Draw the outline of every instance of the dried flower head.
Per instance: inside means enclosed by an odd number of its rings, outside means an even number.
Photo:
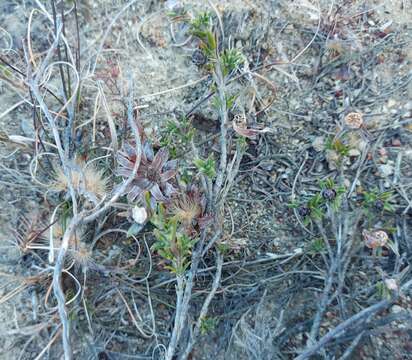
[[[64,225],[63,227],[61,223],[56,223],[52,225],[52,229],[54,241],[54,246],[56,249],[60,248],[61,243],[65,232],[65,230]],[[84,230],[83,227],[78,227],[72,234],[69,240],[69,248],[74,248],[77,246],[84,234]]]
[[[210,216],[205,214],[206,206],[206,199],[197,186],[191,185],[185,190],[177,194],[172,198],[169,209],[171,215],[176,217],[186,228],[190,232],[196,232],[196,228],[204,228],[210,220]]]
[[[321,193],[322,197],[326,200],[331,201],[335,199],[337,194],[336,191],[336,190],[328,188],[324,189],[323,189]]]
[[[361,113],[355,112],[351,112],[346,115],[344,120],[347,127],[351,129],[358,129],[362,127],[363,123],[363,117]]]
[[[93,268],[95,267],[95,263],[92,257],[92,252],[89,246],[85,243],[81,241],[79,241],[76,247],[73,247],[69,248],[68,254],[70,258],[75,264],[75,265],[80,267],[83,269],[88,269]]]
[[[74,165],[70,167],[71,169],[71,181],[75,190],[84,195],[90,194],[100,199],[104,197],[107,193],[107,179],[103,175],[103,171],[99,170],[93,165],[88,165],[82,160],[76,159]],[[52,185],[53,188],[58,191],[68,191],[68,187],[69,181],[62,168],[57,169],[55,179]]]
[[[85,268],[90,268],[93,263],[92,256],[92,252],[88,245],[84,243],[83,239],[85,234],[84,228],[80,227],[74,231],[69,240],[68,254],[71,260],[78,266]],[[64,235],[64,227],[59,223],[53,224],[53,229],[54,247],[55,251],[58,251],[61,245],[62,239]]]
[[[389,238],[386,232],[382,230],[373,230],[371,231],[364,229],[362,233],[362,234],[364,238],[365,244],[368,248],[375,249],[381,247],[382,247],[388,242]]]
[[[23,215],[19,220],[16,228],[12,230],[14,237],[15,244],[19,248],[22,253],[24,253],[31,248],[37,244],[42,244],[46,238],[47,234],[47,226],[42,222],[38,213],[36,212],[32,212],[27,215]]]
[[[232,125],[235,132],[244,137],[251,139],[256,139],[258,135],[259,134],[268,132],[272,131],[268,128],[252,128],[248,127],[247,123],[246,118],[245,116],[240,114],[236,114],[233,120]]]
[[[201,216],[204,210],[205,199],[200,192],[197,187],[193,186],[186,191],[182,192],[178,194],[172,200],[170,209],[172,214],[180,221],[187,224],[192,224],[193,221]]]
[[[177,161],[173,160],[169,161],[169,151],[165,148],[159,149],[155,155],[151,143],[146,140],[143,144],[143,149],[140,164],[136,176],[126,190],[127,195],[129,202],[131,202],[142,196],[145,192],[149,192],[156,201],[166,202],[175,191],[171,182],[176,174]],[[126,179],[132,174],[137,158],[136,149],[129,144],[125,144],[121,152],[119,152],[118,159],[119,166],[117,170],[118,175]]]
[[[309,207],[303,206],[301,206],[298,208],[298,212],[300,216],[305,217],[311,214],[311,209]]]

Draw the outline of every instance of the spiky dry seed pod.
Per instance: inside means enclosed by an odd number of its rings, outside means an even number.
[[[41,221],[38,213],[32,212],[27,215],[23,215],[19,220],[15,230],[13,229],[14,236],[16,244],[22,253],[27,252],[33,244],[34,242],[41,243],[45,242],[47,230],[47,226]]]
[[[355,112],[351,112],[346,115],[344,121],[345,119],[345,124],[348,128],[353,129],[358,129],[362,127],[363,123],[363,116],[361,113]]]
[[[168,206],[168,210],[172,216],[176,217],[176,219],[184,225],[189,234],[195,234],[199,228],[204,228],[212,218],[205,213],[206,209],[206,198],[196,185],[189,185],[185,190],[174,195]]]
[[[53,225],[53,237],[55,242],[54,246],[56,247],[54,248],[59,248],[61,244],[61,242],[65,232],[64,228],[61,223],[57,223]],[[84,234],[84,230],[82,227],[78,227],[72,234],[69,240],[69,247],[71,248],[75,248],[80,241]],[[69,222],[69,220],[66,221]]]
[[[104,197],[107,193],[107,187],[108,179],[103,176],[103,171],[99,170],[93,165],[88,165],[82,160],[76,159],[73,167],[71,167],[71,181],[75,190],[80,193],[88,193],[93,195],[100,199]],[[57,191],[68,191],[69,180],[64,173],[63,169],[57,168],[56,175],[52,187]]]
[[[385,246],[389,239],[389,238],[386,232],[382,230],[374,230],[370,231],[365,229],[362,232],[365,244],[368,248],[375,249]]]
[[[92,252],[87,244],[86,244],[80,240],[76,246],[77,247],[70,247],[68,253],[69,257],[75,264],[83,269],[89,268],[93,268],[95,264],[94,260],[92,258]]]
[[[92,251],[90,250],[88,245],[84,243],[83,239],[85,233],[84,228],[81,227],[75,230],[69,240],[68,255],[71,260],[78,266],[85,268],[90,268],[94,263],[92,259]],[[57,252],[60,247],[64,233],[64,227],[58,223],[53,226],[54,247]]]
[[[205,204],[205,200],[200,192],[197,187],[193,186],[186,191],[181,193],[176,196],[172,200],[170,208],[170,212],[180,221],[186,224],[190,224],[201,216],[204,210]]]

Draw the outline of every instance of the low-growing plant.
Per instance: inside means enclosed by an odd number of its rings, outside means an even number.
[[[336,160],[334,158],[334,161],[338,167],[341,163],[342,163],[343,159],[349,156],[350,149],[349,145],[345,144],[343,140],[340,138],[329,138],[326,142],[325,146],[326,150],[333,154],[335,154]]]
[[[393,196],[393,192],[391,191],[380,192],[377,188],[375,188],[369,191],[364,191],[362,194],[363,197],[362,204],[366,211],[371,212],[377,212],[375,211],[382,212],[386,211],[391,213],[395,210],[391,204],[391,200]]]
[[[232,71],[233,71],[241,65],[244,61],[244,57],[240,50],[236,49],[226,49],[221,53],[220,58],[222,66],[223,75],[226,76],[230,75]]]
[[[206,160],[202,159],[196,159],[194,162],[195,166],[196,166],[200,173],[206,176],[211,179],[213,179],[216,175],[216,165],[214,160],[210,155]]]
[[[206,317],[201,319],[201,324],[200,331],[202,335],[205,335],[213,331],[216,327],[218,323],[218,320],[219,319]]]
[[[192,125],[190,119],[186,117],[182,117],[179,121],[173,120],[172,119],[167,121],[161,138],[160,143],[162,147],[166,147],[170,152],[172,158],[183,157],[189,146],[195,134],[195,130]]]
[[[133,202],[137,199],[144,200],[144,196],[146,192],[150,193],[153,201],[165,201],[175,190],[173,186],[173,180],[176,174],[177,160],[169,160],[169,151],[165,148],[159,149],[155,154],[151,143],[147,139],[143,144],[143,150],[141,154],[140,163],[136,174],[131,182],[124,191],[127,195],[129,202]],[[126,143],[123,148],[118,154],[118,161],[119,165],[117,171],[117,175],[127,179],[133,174],[133,170],[138,159],[136,152],[134,147]]]
[[[161,256],[171,264],[165,267],[178,275],[182,275],[190,264],[190,258],[192,249],[198,239],[191,238],[182,230],[180,222],[176,216],[168,217],[164,205],[159,204],[156,211],[153,215],[150,221],[155,227],[154,234],[156,238],[153,248]]]
[[[323,239],[321,238],[315,238],[311,243],[309,249],[310,253],[314,254],[315,255],[325,251],[326,247]]]
[[[327,179],[319,181],[319,192],[318,192],[311,196],[306,200],[294,201],[289,204],[289,207],[297,209],[298,213],[303,219],[304,224],[308,225],[312,220],[316,221],[320,221],[323,219],[328,208],[330,206],[333,211],[337,211],[341,205],[342,197],[346,191],[345,187],[336,185],[332,178],[327,178]]]

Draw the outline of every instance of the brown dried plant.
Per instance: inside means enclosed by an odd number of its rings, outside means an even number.
[[[102,170],[98,170],[96,166],[88,164],[83,160],[76,158],[74,166],[71,167],[71,181],[75,190],[79,193],[86,194],[91,194],[101,200],[108,192],[108,179],[104,175]],[[52,184],[53,189],[57,191],[68,191],[69,180],[62,168],[57,168],[55,178]]]
[[[192,235],[205,226],[211,220],[211,216],[206,214],[206,198],[205,196],[196,185],[192,184],[182,191],[176,194],[172,199],[168,208],[169,212],[185,227],[188,233]]]

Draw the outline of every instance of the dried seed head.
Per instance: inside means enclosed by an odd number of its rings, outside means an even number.
[[[374,204],[374,207],[379,211],[383,210],[384,209],[384,205],[385,205],[383,201],[381,200],[376,200]]]
[[[60,248],[63,236],[64,236],[65,230],[63,226],[59,223],[57,223],[52,225],[53,236],[54,240],[54,247],[56,248]],[[72,233],[70,238],[69,241],[69,248],[75,248],[80,241],[84,234],[84,229],[83,227],[79,227]]]
[[[201,50],[197,49],[192,53],[191,59],[194,64],[200,66],[206,64],[207,60],[207,58],[203,52]]]
[[[94,262],[92,258],[92,252],[89,247],[88,245],[83,242],[79,241],[77,247],[75,248],[73,247],[69,249],[68,253],[70,257],[74,262],[76,265],[84,269],[88,268],[92,268],[94,264]]]
[[[172,201],[171,212],[178,220],[187,225],[190,225],[201,216],[203,211],[201,203],[200,195],[196,193],[192,194],[193,193],[182,193]]]
[[[93,165],[87,165],[84,161],[76,160],[75,165],[71,170],[71,181],[75,190],[79,192],[87,193],[92,194],[98,198],[103,198],[107,193],[107,179],[103,177],[103,172],[99,170]],[[60,167],[56,172],[55,180],[51,187],[58,191],[68,191],[68,187],[69,181],[64,172]]]
[[[311,211],[311,209],[307,207],[303,206],[302,206],[298,208],[298,212],[300,216],[305,217],[309,215],[310,215]]]
[[[345,116],[345,123],[348,128],[353,129],[360,129],[363,124],[363,117],[361,113],[353,112],[351,112]]]
[[[343,41],[339,39],[331,39],[333,40],[328,40],[326,43],[326,49],[332,52],[336,52],[338,54],[339,54],[343,53],[345,49]]]
[[[243,114],[236,114],[232,122],[232,126],[235,132],[240,135],[247,138],[252,139],[256,139],[259,134],[263,133],[272,132],[272,130],[271,129],[267,127],[263,128],[261,126],[257,126],[253,128],[248,127],[246,116]]]
[[[364,229],[362,233],[362,234],[364,238],[365,244],[368,248],[375,249],[381,247],[382,247],[388,242],[389,238],[386,232],[382,230],[373,230],[371,231]]]
[[[90,247],[81,240],[84,238],[85,233],[85,229],[82,227],[80,227],[74,231],[69,240],[68,255],[73,262],[78,266],[85,268],[85,267],[90,268],[93,263],[91,253],[92,255],[92,251],[88,248]],[[64,229],[61,224],[57,223],[53,225],[54,248],[57,250],[61,247],[62,239],[64,235]]]
[[[40,218],[40,214],[36,212],[32,212],[22,216],[19,220],[15,229],[12,230],[14,237],[15,243],[18,247],[23,254],[28,250],[33,243],[42,243],[46,240],[47,236],[47,226],[42,222]]]
[[[322,197],[326,200],[331,201],[335,199],[337,194],[336,195],[336,191],[333,189],[323,189],[321,193]]]

